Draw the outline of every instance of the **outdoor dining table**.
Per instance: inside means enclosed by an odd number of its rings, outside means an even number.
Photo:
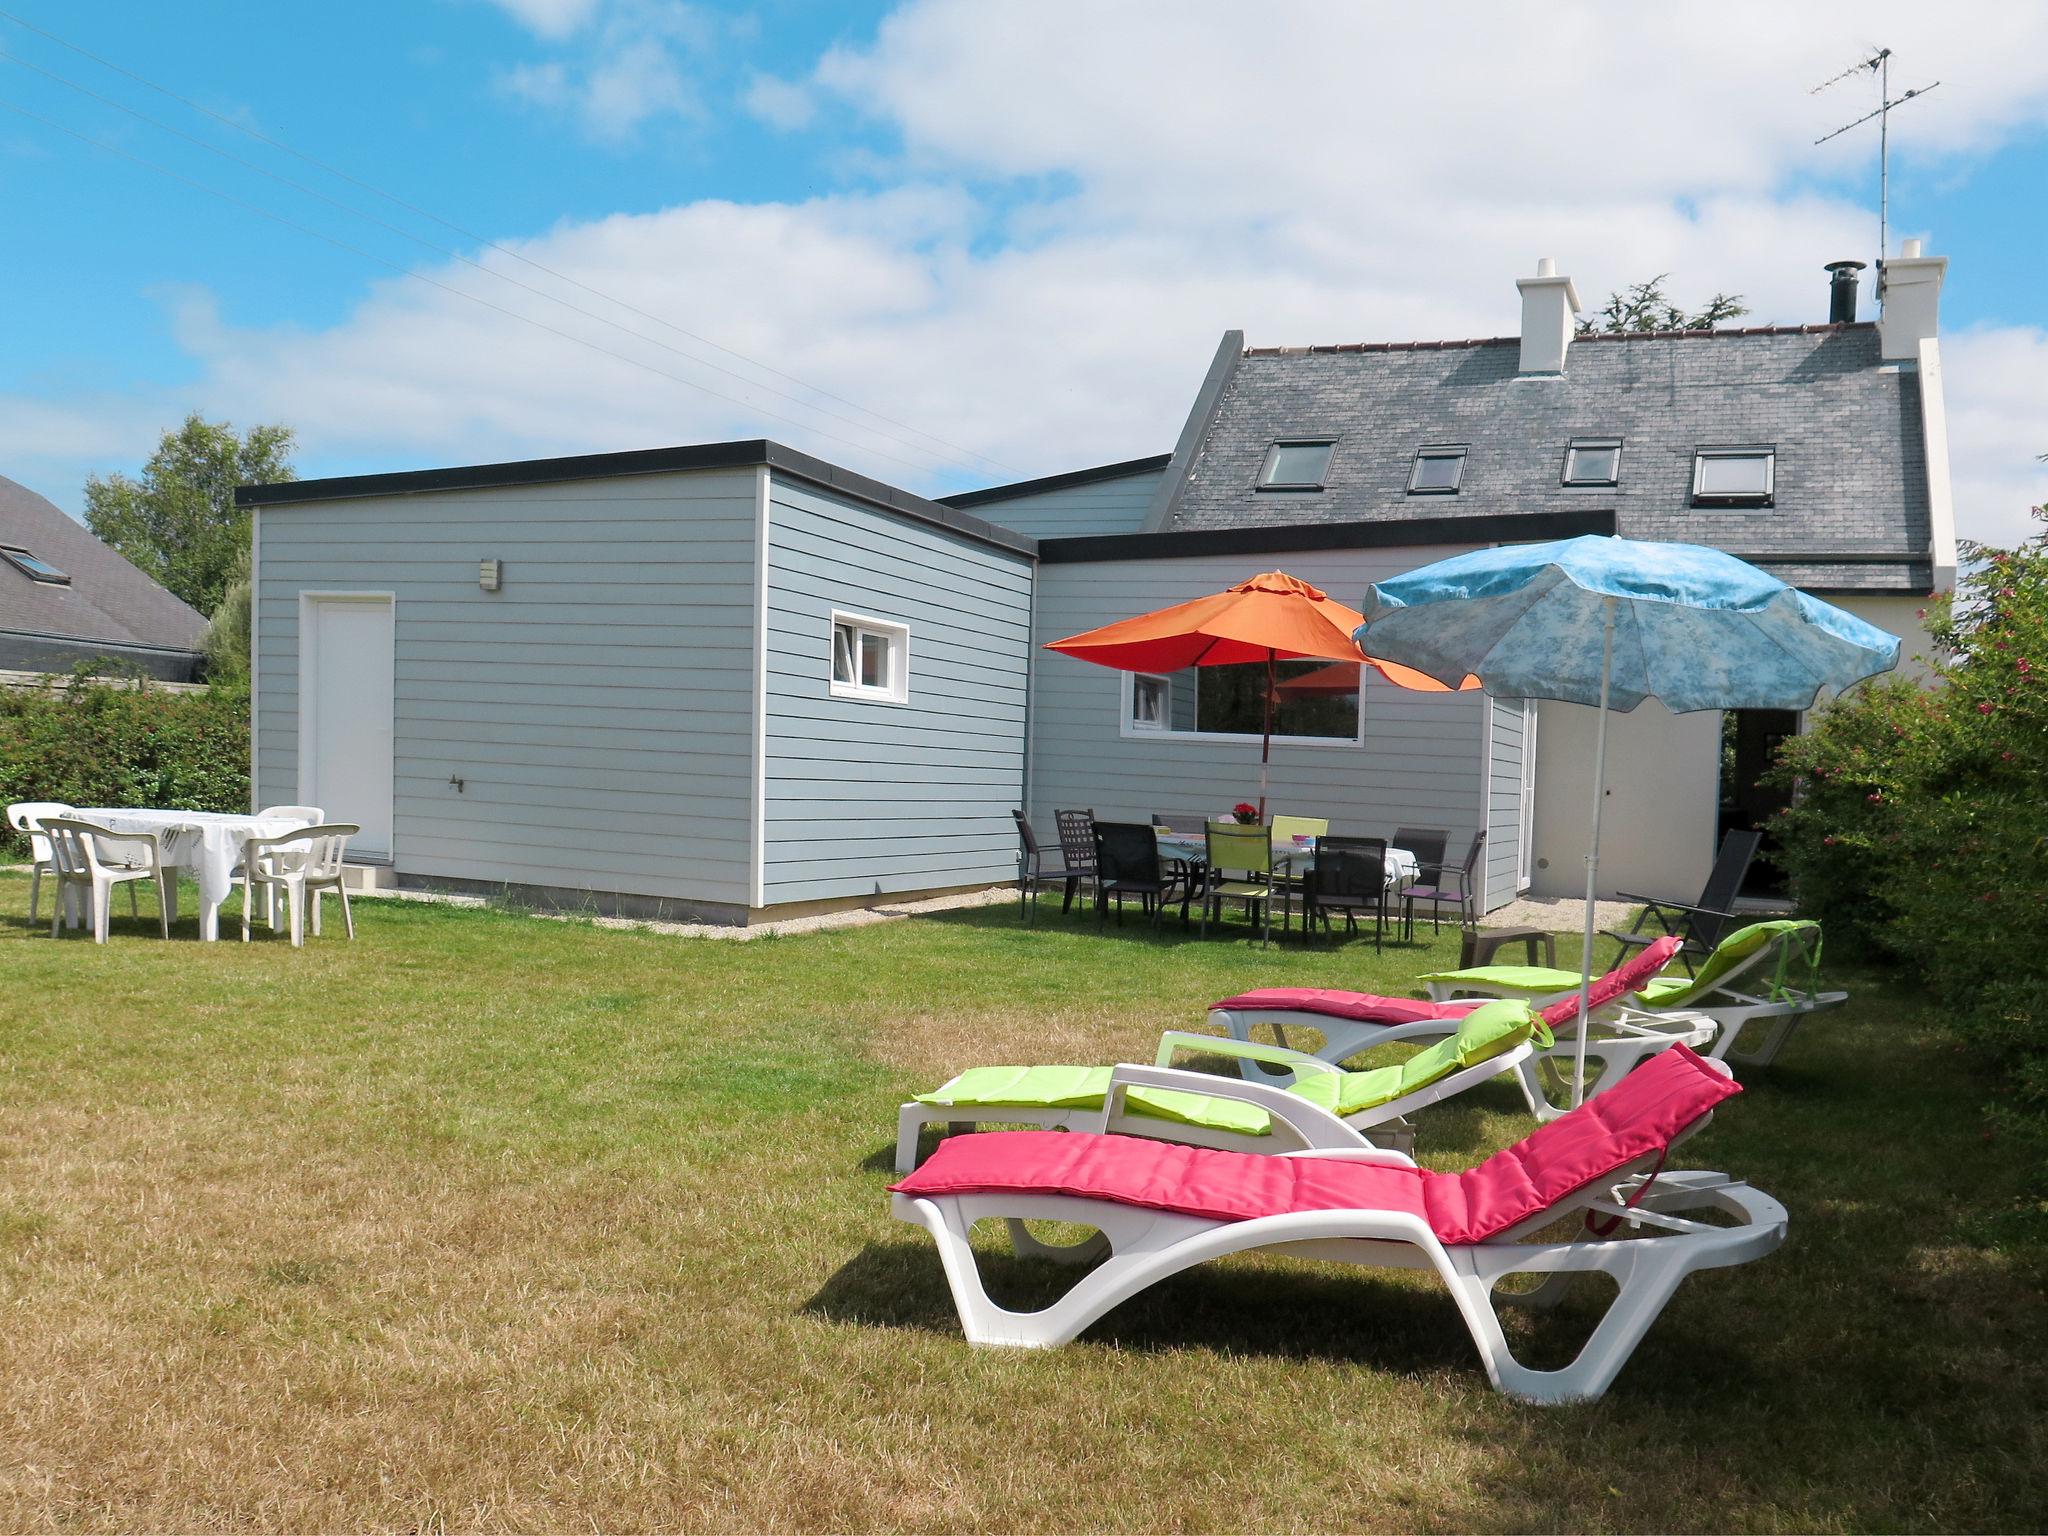
[[[206,941],[217,941],[220,907],[233,891],[233,874],[242,862],[244,848],[251,839],[283,836],[315,823],[302,817],[137,808],[87,808],[74,811],[75,818],[104,827],[114,834],[156,834],[163,864],[192,870],[200,891],[200,937]],[[167,880],[161,896],[167,917],[176,918],[175,880]]]
[[[1314,868],[1315,851],[1313,838],[1298,842],[1290,838],[1275,838],[1273,844],[1273,868],[1280,873],[1308,872]],[[1159,849],[1164,856],[1192,864],[1206,864],[1206,838],[1203,834],[1170,832],[1162,829],[1158,834]],[[1386,887],[1392,891],[1416,881],[1420,873],[1419,863],[1413,852],[1390,846],[1386,851]]]

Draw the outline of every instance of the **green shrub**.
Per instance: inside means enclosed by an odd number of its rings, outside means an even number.
[[[33,687],[0,691],[0,803],[48,799],[78,806],[132,805],[195,810],[242,810],[249,806],[249,704],[246,686],[215,686],[203,692],[179,693],[141,686],[137,681],[94,679],[82,668],[68,678],[50,678]]]
[[[1803,907],[1826,924],[1830,941],[1888,956],[1928,978],[1963,1032],[2008,1079],[2002,1119],[2023,1118],[2048,1128],[2048,533],[2008,550],[1969,546],[1957,594],[1932,604],[1930,624],[1943,685],[1929,690],[1898,679],[1864,689],[1818,712],[1806,734],[1785,743],[1778,770],[1800,793],[1783,819],[1783,848]]]

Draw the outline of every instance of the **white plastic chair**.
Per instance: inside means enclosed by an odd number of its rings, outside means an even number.
[[[54,879],[56,872],[52,857],[50,841],[41,829],[40,822],[50,817],[71,815],[74,807],[58,802],[18,802],[9,806],[7,812],[8,826],[29,838],[32,858],[30,922],[35,922],[42,876],[48,871]]]
[[[295,821],[309,826],[323,824],[327,818],[322,808],[308,805],[277,805],[262,808],[256,812],[257,818]],[[265,926],[276,928],[275,886],[265,889]],[[243,870],[239,865],[230,872],[230,881],[242,878]]]
[[[282,888],[287,900],[291,944],[302,947],[309,902],[311,934],[321,936],[320,896],[331,889],[340,896],[348,938],[354,939],[353,921],[344,880],[344,858],[347,839],[360,831],[358,824],[336,823],[316,825],[274,838],[251,839],[247,844],[242,867],[243,889],[242,940],[250,940],[250,913],[255,889],[261,885],[269,893]]]
[[[107,942],[112,887],[128,883],[131,894],[131,911],[140,915],[134,883],[154,879],[158,890],[160,930],[168,941],[172,900],[156,834],[118,834],[107,828],[70,817],[43,818],[59,889],[53,913],[52,938],[59,937],[68,897],[74,892],[88,900],[95,943]]]

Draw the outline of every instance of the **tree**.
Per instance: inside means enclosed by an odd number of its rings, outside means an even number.
[[[295,436],[289,427],[257,425],[240,435],[230,423],[211,423],[195,412],[177,429],[166,433],[138,479],[121,474],[88,477],[85,490],[86,524],[93,533],[166,588],[201,612],[213,615],[236,578],[246,576],[249,553],[249,514],[233,505],[236,485],[285,482],[296,478],[290,459]]]
[[[1716,293],[1703,308],[1689,315],[1669,298],[1663,287],[1670,275],[1665,273],[1610,294],[1606,305],[1595,315],[1579,319],[1578,335],[1636,333],[1675,330],[1708,330],[1750,313],[1739,295]]]

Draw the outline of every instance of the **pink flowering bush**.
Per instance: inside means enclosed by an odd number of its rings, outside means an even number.
[[[1943,686],[1927,689],[1900,678],[1865,687],[1817,713],[1807,734],[1786,742],[1778,770],[1799,788],[1797,803],[1783,818],[1782,845],[1803,908],[1824,922],[1829,942],[1891,956],[1922,974],[2012,1075],[2018,1103],[2048,1117],[2048,531],[2007,550],[1966,545],[1964,571],[1954,595],[1937,601],[1929,614]]]

